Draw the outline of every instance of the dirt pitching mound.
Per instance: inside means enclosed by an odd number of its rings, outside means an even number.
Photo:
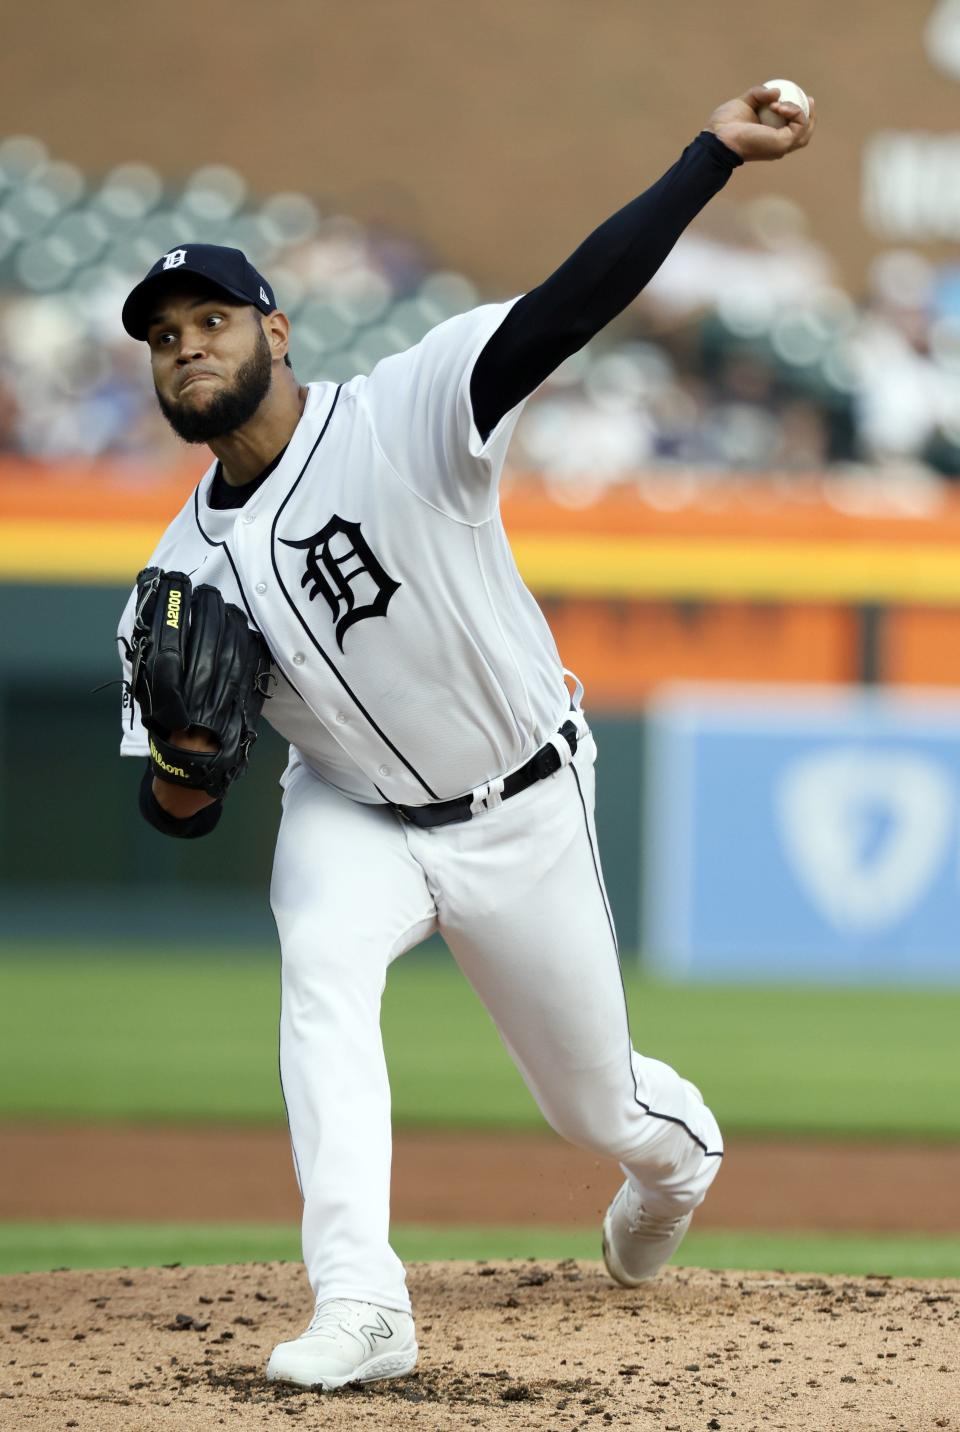
[[[767,1432],[771,1429],[916,1432],[960,1427],[960,1282],[668,1270],[645,1292],[612,1286],[598,1264],[566,1262],[431,1263],[409,1269],[422,1352],[418,1371],[407,1379],[323,1395],[266,1384],[262,1369],[273,1343],[299,1331],[312,1308],[303,1273],[295,1264],[52,1273],[0,1278],[0,1427],[121,1432],[273,1427],[459,1429],[655,1428],[660,1432]]]

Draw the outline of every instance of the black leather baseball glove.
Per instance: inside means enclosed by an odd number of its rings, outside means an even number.
[[[270,654],[263,639],[249,628],[244,612],[225,601],[218,590],[206,584],[193,588],[187,575],[148,567],[137,578],[137,601],[131,645],[131,689],[150,737],[151,762],[155,776],[171,783],[200,790],[220,799],[246,768],[270,677]],[[170,734],[183,730],[201,730],[219,744],[214,752],[187,750],[172,743]]]

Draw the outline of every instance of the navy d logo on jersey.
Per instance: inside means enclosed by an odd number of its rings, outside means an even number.
[[[338,648],[342,653],[345,633],[356,623],[367,618],[385,616],[391,599],[401,584],[389,576],[362,535],[359,523],[345,520],[335,515],[312,537],[295,541],[280,538],[282,545],[306,551],[306,564],[300,587],[309,588],[308,596],[311,601],[321,595],[331,611]],[[370,600],[357,601],[366,595]]]

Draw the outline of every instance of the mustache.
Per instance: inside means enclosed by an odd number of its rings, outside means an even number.
[[[186,369],[177,387],[177,394],[179,394],[193,379],[204,376],[218,377],[222,376],[213,370],[208,368]]]

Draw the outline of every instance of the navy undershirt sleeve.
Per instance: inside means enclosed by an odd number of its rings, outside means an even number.
[[[484,441],[505,414],[535,390],[565,359],[578,350],[636,298],[661,265],[684,230],[743,160],[712,133],[703,132],[686,148],[677,162],[653,185],[598,227],[548,279],[519,299],[478,356],[471,378],[471,400],[476,428]]]
[[[152,789],[153,773],[151,764],[148,760],[139,789],[139,809],[145,820],[161,833],[174,837],[191,839],[201,837],[210,833],[218,823],[223,809],[223,801],[218,801],[202,809],[192,816],[184,818],[176,818],[164,809],[157,800]]]

